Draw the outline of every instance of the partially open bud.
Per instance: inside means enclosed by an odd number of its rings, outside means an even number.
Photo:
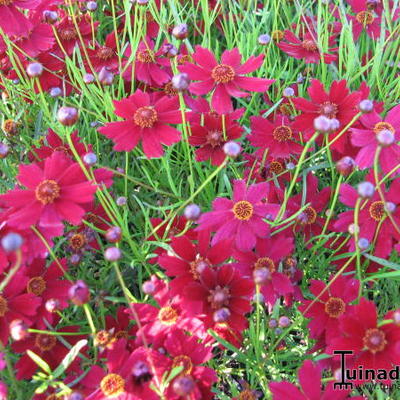
[[[43,66],[41,63],[36,62],[28,64],[26,71],[26,72],[28,76],[32,78],[41,76],[43,72]]]
[[[105,236],[106,240],[111,243],[116,243],[120,241],[122,237],[122,229],[116,226],[112,226],[114,227],[111,227],[106,231]]]
[[[52,313],[56,312],[60,310],[60,303],[58,299],[53,298],[48,300],[47,300],[45,304],[45,307],[48,312]]]
[[[355,235],[357,233],[358,235],[359,231],[359,227],[355,224],[350,224],[348,227],[348,231],[351,235]]]
[[[346,177],[352,173],[355,167],[355,162],[353,158],[346,156],[342,158],[336,163],[336,169],[341,175]]]
[[[269,269],[264,267],[262,268],[258,268],[253,271],[253,278],[255,283],[259,285],[262,285],[266,283],[271,277],[271,273]]]
[[[19,319],[12,320],[9,326],[10,334],[13,339],[17,341],[24,340],[29,335],[28,328],[27,324],[24,321]]]
[[[58,110],[57,115],[57,119],[62,125],[67,126],[71,126],[75,124],[78,121],[79,115],[77,108],[64,106]]]
[[[101,85],[102,84],[104,86],[111,86],[114,80],[114,74],[110,71],[109,71],[107,67],[103,67],[100,71],[98,75],[98,79]]]
[[[78,306],[81,306],[89,301],[90,297],[90,292],[88,287],[84,281],[80,280],[78,280],[74,285],[70,287],[68,294],[69,294],[69,298],[71,302]]]
[[[110,247],[105,250],[104,255],[105,259],[111,262],[113,262],[117,261],[121,258],[122,254],[120,249],[116,247]]]
[[[17,233],[13,233],[11,232],[4,236],[1,240],[1,244],[5,252],[12,252],[17,250],[22,246],[23,242],[23,238]]]
[[[196,204],[191,204],[187,206],[186,206],[184,210],[184,215],[186,219],[191,221],[195,221],[200,217],[201,211],[200,207]]]
[[[358,105],[360,111],[364,113],[369,113],[373,111],[374,107],[374,105],[372,101],[368,99],[363,99],[365,100],[360,101],[359,106]]]
[[[189,395],[193,390],[195,385],[193,379],[190,375],[186,375],[188,376],[180,376],[175,379],[172,386],[173,390],[177,396],[185,397]]]
[[[187,89],[189,86],[189,79],[187,74],[185,73],[180,73],[172,77],[171,81],[173,88],[174,88],[179,91],[183,91]]]
[[[181,40],[186,39],[188,36],[188,28],[187,24],[183,23],[174,27],[172,31],[172,34],[176,39]]]
[[[224,307],[215,311],[213,315],[213,320],[217,323],[221,323],[225,322],[229,319],[231,314],[229,309],[225,307]]]
[[[83,77],[83,80],[85,84],[90,84],[94,82],[95,80],[95,79],[94,75],[90,73],[86,73]]]
[[[46,10],[42,12],[42,15],[43,21],[50,24],[57,22],[58,17],[58,13],[54,11]]]
[[[167,43],[162,46],[162,51],[163,55],[169,58],[171,58],[175,57],[178,53],[178,49],[173,45],[169,43]]]
[[[371,182],[367,181],[363,182],[361,182],[357,187],[357,191],[360,197],[365,199],[370,198],[372,197],[375,191],[375,187],[374,186]]]

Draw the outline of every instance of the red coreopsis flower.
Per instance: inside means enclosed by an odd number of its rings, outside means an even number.
[[[27,35],[32,26],[31,22],[21,13],[19,9],[35,9],[37,5],[41,4],[41,0],[3,0],[0,4],[0,28],[8,35],[23,36]]]
[[[256,57],[252,56],[242,65],[242,57],[237,48],[224,51],[221,57],[221,63],[218,63],[215,57],[208,49],[198,46],[197,45],[192,57],[196,64],[186,63],[179,68],[181,72],[187,73],[190,79],[200,81],[190,84],[189,89],[193,94],[200,95],[204,95],[213,91],[211,103],[214,110],[219,114],[229,113],[233,111],[231,97],[246,97],[250,95],[242,90],[247,90],[253,92],[265,92],[274,81],[261,78],[248,77],[244,76],[258,69],[263,63],[264,55],[260,55]]]
[[[92,201],[96,188],[92,183],[87,181],[79,165],[73,162],[60,152],[55,152],[51,157],[47,158],[43,168],[34,163],[29,165],[20,165],[17,178],[20,184],[26,186],[27,189],[13,189],[0,196],[0,200],[13,209],[8,218],[8,224],[21,228],[27,228],[36,224],[40,227],[58,228],[60,233],[63,231],[62,221],[67,221],[75,225],[80,223],[85,213],[85,209],[81,205]]]
[[[284,38],[288,43],[282,41],[277,44],[278,47],[287,54],[297,59],[304,59],[305,63],[318,63],[322,61],[326,64],[330,64],[337,59],[337,54],[322,53],[318,43],[317,42],[317,33],[308,31],[301,39],[288,30],[284,31]],[[336,36],[334,35],[329,37],[328,43],[329,47],[333,46]],[[329,51],[334,52],[338,50],[335,48],[330,48]]]
[[[115,114],[125,119],[124,121],[111,122],[98,129],[100,133],[113,140],[115,144],[113,148],[117,151],[129,151],[136,147],[139,141],[142,140],[143,151],[148,158],[159,157],[163,155],[162,143],[168,146],[180,141],[181,134],[178,130],[166,124],[178,124],[182,122],[182,118],[177,98],[160,97],[157,101],[147,93],[137,90],[134,94],[120,101],[114,101],[115,110]]]
[[[16,353],[24,353],[15,366],[17,370],[16,379],[30,379],[38,368],[38,365],[30,358],[26,352],[28,350],[32,351],[45,361],[46,361],[52,370],[56,368],[67,354],[71,348],[66,347],[57,337],[56,335],[42,334],[33,334],[22,340],[13,342],[12,347]],[[67,335],[62,338],[72,346],[80,340],[86,338],[82,335]],[[59,329],[58,332],[63,332],[74,333],[79,331],[79,326],[68,326]],[[71,370],[75,370],[79,369],[79,358],[76,358],[67,369]]]
[[[276,217],[280,207],[278,204],[271,204],[261,202],[268,197],[269,191],[269,185],[265,183],[250,185],[247,189],[245,180],[234,180],[233,200],[222,198],[216,198],[213,202],[213,211],[202,214],[198,222],[197,231],[206,230],[216,231],[211,244],[217,243],[221,240],[234,237],[235,241],[235,245],[238,250],[244,252],[252,250],[255,246],[257,237],[261,238],[267,236],[270,230],[268,225],[262,218],[272,219]]]
[[[329,92],[325,92],[323,84],[314,78],[308,90],[310,101],[300,97],[296,98],[292,100],[297,110],[302,111],[301,115],[297,116],[293,126],[301,132],[306,139],[310,139],[315,130],[314,125],[314,119],[321,115],[331,119],[336,118],[339,122],[339,127],[337,131],[329,135],[329,141],[333,140],[341,131],[353,118],[358,112],[358,105],[360,101],[360,92],[354,92],[352,94],[346,86],[346,80],[334,81],[331,86]],[[331,145],[332,149],[337,151],[342,154],[346,153],[349,142],[348,134],[342,134],[343,135]]]
[[[292,129],[291,124],[287,116],[278,115],[272,123],[265,118],[258,116],[251,117],[251,127],[252,133],[249,137],[249,140],[252,145],[259,148],[261,152],[268,150],[268,154],[274,158],[280,158],[287,159],[302,152],[302,146],[298,142],[300,139],[297,130]]]
[[[204,322],[207,327],[211,327],[218,323],[226,323],[235,330],[241,332],[246,328],[248,322],[244,315],[251,310],[250,297],[254,292],[254,286],[251,280],[243,277],[228,263],[217,269],[206,268],[201,274],[198,282],[192,282],[187,285],[183,293],[185,308],[189,314],[194,314],[198,316],[199,306],[205,316]]]
[[[71,285],[69,281],[60,279],[64,276],[64,271],[68,270],[66,259],[59,260],[60,265],[56,262],[54,262],[47,267],[44,259],[35,259],[26,269],[25,273],[29,280],[26,286],[27,292],[36,295],[42,299],[42,303],[37,312],[35,320],[35,327],[38,329],[47,329],[45,320],[51,324],[57,319],[57,314],[47,311],[46,304],[47,301],[55,300],[57,303],[56,310],[61,310],[68,307],[68,291]]]
[[[115,32],[112,32],[106,36],[104,45],[95,44],[97,46],[93,49],[88,48],[87,51],[92,65],[95,71],[98,72],[103,68],[106,68],[114,73],[117,72],[119,64],[118,57],[116,51],[117,51],[116,36]]]
[[[209,232],[198,232],[198,241],[197,245],[193,244],[191,240],[186,236],[174,237],[171,242],[171,247],[176,255],[172,256],[166,253],[162,254],[158,259],[158,263],[164,268],[167,275],[174,278],[169,283],[171,292],[175,295],[180,294],[186,285],[194,280],[198,280],[201,273],[206,267],[217,267],[231,257],[231,249],[232,239],[222,240],[209,248],[209,243],[210,237]]]
[[[266,281],[260,284],[260,290],[266,302],[273,306],[279,296],[284,296],[293,292],[293,287],[291,282],[287,275],[278,271],[279,262],[293,252],[293,238],[281,236],[275,236],[270,238],[257,240],[257,244],[254,252],[244,252],[234,251],[233,256],[238,262],[233,265],[239,270],[242,276],[253,277],[253,271],[262,269],[266,271]]]
[[[269,386],[273,396],[272,400],[344,400],[348,399],[359,400],[363,400],[363,397],[359,396],[355,397],[349,397],[351,390],[349,389],[335,389],[333,383],[329,383],[323,390],[321,379],[322,378],[321,369],[310,360],[306,360],[299,369],[298,374],[300,388],[291,383],[285,381],[279,382],[271,382]]]
[[[26,293],[25,290],[29,278],[24,275],[19,271],[9,282],[0,295],[0,341],[6,346],[10,334],[9,329],[9,324],[14,320],[18,319],[23,320],[26,324],[31,325],[35,318],[37,310],[41,303],[41,299],[32,293]]]
[[[146,37],[145,41],[140,42],[136,53],[134,70],[132,70],[132,66],[127,67],[123,75],[124,79],[129,82],[134,78],[150,86],[161,87],[171,79],[172,74],[170,71],[170,62],[168,58],[163,57],[163,53],[162,48],[157,51],[154,50],[154,42],[150,39]],[[131,48],[128,49],[125,55],[129,57],[131,53]]]
[[[306,300],[299,308],[304,314],[304,316],[311,319],[308,325],[312,339],[319,339],[323,334],[327,343],[339,335],[339,328],[338,319],[353,308],[350,303],[357,299],[360,283],[358,280],[343,276],[340,276],[331,283],[328,289],[324,282],[317,280],[311,280],[310,291],[318,300]]]
[[[351,128],[352,135],[351,140],[352,144],[357,147],[362,147],[354,160],[361,170],[373,166],[375,156],[378,146],[382,146],[379,157],[379,164],[385,175],[395,168],[400,162],[400,146],[397,144],[400,139],[400,119],[397,117],[400,112],[400,105],[391,109],[384,120],[375,112],[364,114],[360,119],[361,124],[367,129],[357,128]]]
[[[359,229],[358,238],[364,238],[375,245],[374,254],[378,257],[386,258],[393,249],[393,244],[399,241],[400,236],[396,229],[389,218],[386,211],[389,207],[392,213],[392,217],[398,226],[400,226],[400,221],[398,205],[400,201],[398,195],[400,188],[400,180],[395,180],[387,191],[384,190],[385,204],[381,199],[379,193],[375,192],[372,198],[361,204],[358,220]],[[340,201],[347,206],[354,208],[358,197],[356,189],[347,184],[342,184],[340,188]],[[334,225],[335,230],[339,232],[348,232],[351,225],[354,224],[354,209],[339,214],[338,218]],[[348,241],[349,251],[355,251],[355,241],[354,236]]]
[[[348,367],[357,368],[360,366],[365,369],[381,369],[390,370],[399,363],[400,355],[400,327],[392,322],[384,324],[380,324],[377,313],[376,305],[371,301],[361,298],[360,303],[352,308],[349,312],[342,316],[339,321],[339,326],[340,336],[332,339],[327,348],[326,352],[331,355],[334,350],[348,350],[353,351],[352,355],[346,357],[346,363]],[[390,313],[384,317],[384,320],[390,320]]]
[[[349,20],[352,24],[353,34],[355,42],[359,37],[364,29],[368,36],[375,40],[379,38],[381,33],[381,17],[379,14],[380,9],[378,7],[382,8],[381,2],[369,2],[369,4],[376,4],[376,7],[369,6],[367,0],[349,0],[349,3],[353,11],[357,15],[346,15]]]
[[[209,113],[204,115],[204,123],[202,124],[195,123],[191,124],[191,134],[189,137],[189,142],[192,146],[196,146],[200,147],[195,152],[197,161],[203,161],[210,160],[212,165],[221,165],[226,156],[223,150],[224,143],[240,138],[244,130],[240,125],[233,121],[229,114],[225,116],[213,115]]]
[[[126,350],[126,345],[124,340],[119,340],[116,344],[107,354],[107,374],[99,365],[92,366],[90,372],[82,381],[87,388],[93,390],[84,398],[87,400],[135,400],[139,399],[158,400],[159,396],[152,390],[150,386],[159,388],[163,375],[168,372],[170,365],[170,360],[159,352],[141,347],[137,348],[134,352],[130,353]]]
[[[174,386],[179,385],[179,380],[183,377],[191,379],[193,383],[193,387],[189,393],[190,399],[197,400],[210,400],[214,398],[214,394],[210,390],[213,383],[217,382],[217,375],[213,369],[200,365],[210,360],[213,356],[211,346],[204,346],[196,336],[188,336],[182,330],[175,329],[164,342],[164,346],[168,353],[172,358],[172,368],[180,366],[184,368],[175,379],[169,384],[168,399],[173,400],[178,400],[183,398],[174,391]]]

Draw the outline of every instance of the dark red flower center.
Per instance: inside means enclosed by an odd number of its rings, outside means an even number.
[[[272,161],[269,166],[271,171],[277,175],[283,172],[284,170],[282,163],[281,163],[278,161]]]
[[[37,296],[40,296],[46,289],[46,282],[42,277],[38,276],[37,276],[30,279],[27,285],[27,289],[28,293],[31,293]]]
[[[113,57],[114,53],[114,50],[111,48],[104,46],[99,49],[98,50],[96,54],[98,58],[102,59],[103,60],[107,60]]]
[[[215,309],[219,309],[225,306],[229,305],[230,294],[229,289],[225,287],[221,288],[220,286],[216,286],[215,290],[210,290],[210,294],[207,299],[210,303],[212,308]]]
[[[39,201],[44,205],[46,205],[54,202],[60,195],[60,188],[57,182],[53,180],[44,180],[36,187],[35,192],[36,199]]]
[[[172,97],[177,96],[179,92],[173,87],[172,82],[168,82],[164,87],[164,91],[167,96]]]
[[[167,306],[160,309],[158,314],[158,318],[162,324],[167,325],[171,325],[175,324],[178,318],[178,315],[177,310],[170,306]]]
[[[326,116],[326,117],[331,119],[336,117],[336,115],[338,112],[338,107],[336,104],[329,102],[325,102],[320,105],[319,112],[321,115]]]
[[[111,396],[115,397],[125,392],[125,381],[120,375],[113,373],[107,375],[101,380],[100,384],[100,388],[102,392],[105,396]]]
[[[183,369],[180,373],[180,375],[188,375],[191,373],[193,368],[193,364],[191,358],[185,355],[180,355],[176,357],[174,357],[172,364],[172,368],[178,367],[182,365]]]
[[[35,339],[35,345],[42,351],[50,351],[55,346],[57,341],[55,336],[42,334],[38,334]]]
[[[59,30],[59,35],[62,40],[72,40],[77,38],[78,36],[78,35],[75,29],[71,27],[67,27],[69,28],[64,28]]]
[[[303,41],[301,45],[304,49],[308,51],[312,51],[313,52],[318,50],[317,43],[316,45],[315,41],[308,39],[307,39]]]
[[[200,276],[200,275],[206,268],[211,266],[211,264],[208,259],[207,259],[200,256],[194,261],[190,262],[190,270],[194,278],[194,279],[198,280]]]
[[[367,349],[374,354],[381,351],[385,348],[387,343],[385,333],[381,330],[377,328],[369,328],[371,329],[367,329],[363,338],[363,343],[366,349]]]
[[[280,103],[279,109],[280,113],[284,115],[290,116],[292,114],[293,110],[291,105],[287,103],[282,103],[281,105]]]
[[[113,338],[111,333],[110,332],[105,330],[100,330],[102,331],[97,332],[94,339],[94,342],[96,346],[106,346],[112,339]]]
[[[0,317],[4,317],[8,310],[8,303],[6,299],[2,296],[0,294]]]
[[[235,203],[232,210],[234,215],[237,219],[245,221],[250,219],[252,217],[254,209],[251,203],[243,200]]]
[[[187,62],[192,62],[193,60],[191,56],[189,55],[180,55],[178,58],[178,65],[181,65]]]
[[[272,273],[276,271],[276,267],[274,262],[271,258],[267,257],[260,257],[262,258],[258,258],[254,265],[254,269],[257,269],[266,268]]]
[[[220,131],[209,131],[207,134],[206,138],[207,144],[211,145],[213,148],[219,146],[223,141],[223,133]]]
[[[302,213],[302,217],[300,220],[302,225],[307,225],[311,224],[315,222],[317,217],[317,213],[315,209],[311,206],[309,206],[305,208]]]
[[[211,73],[212,78],[213,78],[216,83],[227,83],[231,81],[235,78],[235,72],[233,68],[229,65],[223,64],[218,64],[218,65],[214,67]]]
[[[393,126],[389,123],[385,122],[380,122],[376,124],[375,125],[373,129],[374,133],[377,134],[382,131],[384,130],[388,130],[394,134],[395,134],[395,130]]]
[[[344,302],[341,298],[332,297],[331,296],[325,304],[325,311],[329,316],[333,318],[337,318],[339,317],[344,313],[346,306]]]
[[[14,0],[0,0],[0,6],[7,6],[13,3]]]
[[[18,131],[18,125],[15,121],[11,119],[8,119],[3,122],[2,127],[3,131],[8,135],[15,135]]]
[[[362,11],[356,14],[356,20],[360,23],[364,25],[368,25],[373,23],[374,19],[374,16],[372,12],[368,11]]]
[[[257,398],[253,391],[249,389],[246,389],[240,393],[238,397],[238,400],[257,400]]]
[[[274,129],[272,134],[273,134],[274,139],[280,142],[284,142],[290,140],[292,137],[293,133],[290,127],[282,125],[282,126],[277,127]]]
[[[152,63],[154,60],[154,53],[153,51],[149,49],[145,49],[138,52],[137,57],[138,61],[142,62],[143,63]]]
[[[125,330],[121,330],[119,331],[114,334],[114,338],[117,339],[122,339],[120,338],[127,339],[129,338],[129,335],[127,331]]]
[[[85,235],[81,233],[77,233],[73,235],[72,235],[69,240],[69,243],[72,249],[76,251],[80,250],[86,245],[87,241]]]
[[[370,205],[369,210],[370,215],[374,220],[378,221],[382,220],[386,213],[384,203],[381,201],[375,201]]]
[[[141,107],[136,110],[133,117],[135,124],[141,127],[142,128],[151,128],[156,123],[158,119],[158,115],[156,109],[155,111],[154,107],[148,106],[144,106],[146,107]]]

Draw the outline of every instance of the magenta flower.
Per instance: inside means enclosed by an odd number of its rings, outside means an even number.
[[[274,219],[278,212],[280,207],[278,204],[271,204],[263,203],[262,200],[267,198],[269,191],[269,185],[266,183],[255,184],[246,188],[246,184],[244,180],[234,180],[233,200],[222,198],[216,198],[213,202],[213,211],[205,213],[199,218],[199,226],[195,229],[200,230],[208,229],[216,232],[211,243],[214,244],[224,239],[234,237],[236,248],[240,251],[246,252],[251,250],[255,247],[257,238],[267,237],[270,229],[268,225],[262,218]]]
[[[265,55],[260,55],[256,57],[252,56],[243,64],[241,64],[242,57],[237,48],[223,52],[221,58],[221,63],[218,63],[214,55],[207,49],[196,45],[196,50],[193,54],[192,57],[196,64],[186,63],[179,68],[181,72],[187,73],[190,79],[200,81],[190,84],[189,89],[193,94],[200,95],[204,95],[213,91],[211,103],[214,110],[220,114],[228,113],[233,111],[230,97],[247,97],[249,94],[241,90],[247,90],[253,92],[265,92],[274,81],[262,78],[246,77],[242,75],[256,71],[262,64]]]

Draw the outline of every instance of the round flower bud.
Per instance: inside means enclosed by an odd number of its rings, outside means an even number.
[[[196,204],[190,204],[184,208],[184,215],[187,220],[191,221],[195,221],[199,218],[201,214],[201,210],[199,206]]]
[[[286,97],[293,97],[295,94],[295,92],[293,88],[292,87],[288,87],[283,90],[283,96]]]
[[[52,87],[49,92],[50,96],[54,98],[57,97],[58,97],[62,95],[62,89],[58,87]]]
[[[22,320],[20,319],[16,319],[10,322],[9,328],[10,334],[13,339],[17,341],[22,340],[24,340],[29,335],[28,328],[27,324]]]
[[[9,149],[10,150],[8,145],[4,143],[0,142],[0,159],[6,158],[9,153]]]
[[[393,316],[393,320],[396,325],[400,325],[400,311],[399,309],[395,311],[394,310]]]
[[[332,119],[330,119],[330,124],[331,124],[330,128],[331,132],[333,132],[339,129],[340,125],[340,121],[338,119],[334,118]]]
[[[82,258],[83,257],[79,254],[75,253],[74,255],[73,253],[69,259],[70,264],[74,265],[78,265],[80,262]]]
[[[393,213],[396,209],[396,204],[395,204],[392,202],[385,202],[385,210],[389,213]]]
[[[355,224],[350,224],[348,227],[348,232],[352,235],[356,235],[354,234],[359,233],[359,227]]]
[[[231,314],[229,309],[225,307],[224,307],[215,311],[213,315],[213,320],[217,323],[221,323],[225,322],[229,319]]]
[[[90,73],[86,73],[83,77],[83,80],[85,84],[90,84],[94,82],[95,80],[95,79],[94,75]]]
[[[263,294],[261,293],[255,293],[253,296],[253,297],[252,301],[258,303],[263,303],[265,299],[264,298]]]
[[[89,301],[90,297],[90,292],[88,287],[84,281],[80,280],[78,280],[75,284],[70,287],[69,292],[68,291],[70,301],[74,304],[78,306],[81,306]]]
[[[331,132],[331,120],[328,118],[322,115],[314,119],[314,122],[313,122],[315,130],[320,132],[323,133],[327,133]]]
[[[111,86],[114,80],[114,74],[110,71],[109,71],[107,67],[102,67],[98,75],[98,79],[101,85],[102,84],[104,86]]]
[[[269,328],[276,328],[278,325],[278,321],[275,319],[271,319],[268,323]]]
[[[58,13],[54,11],[46,10],[42,12],[43,21],[47,23],[52,24],[56,22],[58,18]]]
[[[360,249],[361,250],[365,250],[369,247],[370,243],[368,239],[364,238],[360,238],[358,241],[358,246]]]
[[[3,248],[6,252],[10,252],[18,250],[22,245],[23,243],[23,238],[19,234],[10,232],[12,233],[10,233],[6,234],[1,240],[1,244]]]
[[[178,396],[185,397],[189,395],[193,390],[195,385],[193,379],[190,375],[186,375],[188,376],[180,376],[175,379],[172,386],[174,393]]]
[[[175,57],[178,53],[178,49],[173,45],[169,43],[167,43],[162,46],[162,51],[163,55],[169,58],[171,58]]]
[[[36,62],[28,64],[26,71],[26,72],[28,76],[32,78],[41,76],[43,72],[43,66],[41,63]]]
[[[93,1],[88,1],[86,4],[86,9],[91,12],[95,11],[97,8],[98,7],[97,2]]]
[[[132,370],[132,374],[134,378],[139,379],[143,377],[145,377],[149,375],[150,371],[149,367],[145,362],[141,361],[137,361],[133,366]]]
[[[286,168],[289,170],[294,170],[296,166],[295,165],[293,162],[289,162],[286,164]]]
[[[181,40],[186,39],[188,36],[188,28],[187,24],[183,23],[174,27],[172,31],[172,34],[176,39]]]
[[[336,169],[341,175],[346,177],[352,173],[355,167],[355,162],[353,158],[346,156],[342,158],[336,163]]]
[[[139,5],[147,5],[149,1],[150,0],[136,0],[136,3]]]
[[[16,78],[18,79],[13,79],[12,82],[14,85],[18,85],[20,83],[20,79]]]
[[[122,236],[122,229],[116,226],[112,226],[114,227],[111,227],[106,231],[105,236],[106,240],[111,243],[116,243],[120,241]]]
[[[224,143],[223,150],[224,152],[228,157],[235,158],[240,154],[242,149],[240,144],[236,142],[232,141],[231,141]]]
[[[187,89],[189,86],[189,82],[188,75],[185,73],[180,73],[172,77],[171,81],[173,88],[174,88],[179,91],[183,91]]]
[[[267,268],[258,268],[253,271],[253,278],[255,283],[259,285],[262,285],[266,283],[271,277],[271,273],[269,269]]]
[[[360,101],[359,106],[358,104],[359,110],[363,113],[369,113],[373,111],[374,107],[374,105],[372,101],[368,99],[363,99],[365,100]]]
[[[62,125],[66,126],[70,126],[74,125],[77,121],[79,116],[79,112],[76,108],[72,107],[63,106],[58,110],[57,115],[57,119]]]
[[[117,261],[121,258],[122,254],[120,249],[116,247],[110,247],[105,250],[104,255],[105,259],[111,262],[113,262]]]
[[[146,281],[142,284],[142,289],[145,294],[152,295],[155,291],[155,284],[150,280]]]
[[[374,186],[371,182],[367,181],[359,183],[357,187],[357,189],[358,195],[362,198],[371,198],[373,195],[375,191],[375,187]]]
[[[266,44],[270,43],[271,39],[270,35],[266,34],[261,34],[258,38],[258,43],[261,45],[268,45]]]
[[[289,318],[286,316],[281,316],[278,323],[280,328],[285,328],[289,326],[291,322]]]
[[[58,299],[53,298],[48,300],[47,300],[45,304],[45,307],[48,312],[53,313],[59,310],[60,308],[60,303]]]
[[[394,133],[387,129],[383,129],[377,133],[376,138],[379,144],[383,147],[387,147],[391,145],[395,142],[395,138]]]
[[[119,206],[125,206],[127,203],[127,198],[122,196],[121,196],[116,199],[116,204]]]
[[[281,335],[283,331],[282,329],[278,327],[279,328],[276,328],[274,332],[275,332],[276,335]]]
[[[97,157],[95,153],[91,152],[88,152],[90,153],[86,153],[83,157],[83,160],[86,165],[91,166],[95,165],[97,162]]]
[[[101,125],[102,124],[98,121],[93,121],[90,123],[90,127],[95,128]]]

